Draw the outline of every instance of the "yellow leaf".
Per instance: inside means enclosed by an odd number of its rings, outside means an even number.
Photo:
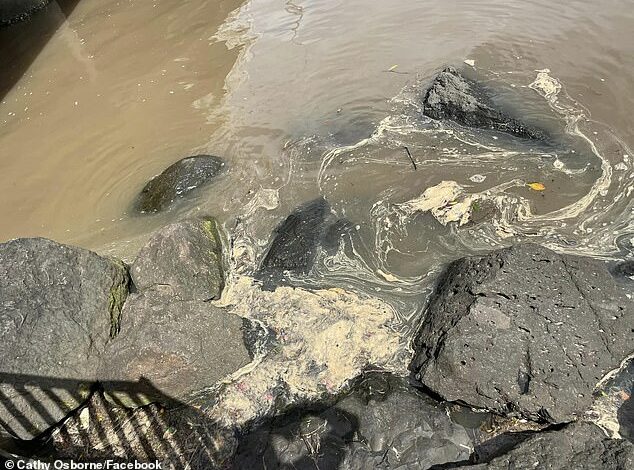
[[[546,189],[544,185],[542,183],[536,182],[532,182],[534,183],[529,183],[528,185],[532,190],[539,191],[543,191]]]
[[[398,66],[398,64],[397,64],[395,65],[394,65],[387,70],[389,71],[394,71]]]

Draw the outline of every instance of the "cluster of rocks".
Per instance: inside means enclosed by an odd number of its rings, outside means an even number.
[[[562,468],[626,468],[634,462],[634,449],[628,440],[607,438],[600,428],[584,420],[596,397],[597,385],[611,370],[617,370],[631,349],[634,326],[631,280],[624,275],[617,279],[601,261],[558,254],[537,245],[524,244],[453,262],[440,278],[414,342],[411,380],[380,371],[349,375],[350,387],[317,401],[269,409],[258,420],[233,428],[219,425],[211,410],[221,382],[231,381],[235,372],[253,366],[251,347],[259,326],[209,302],[221,296],[227,273],[223,259],[222,236],[213,218],[171,224],[153,235],[131,265],[44,239],[19,239],[0,245],[2,308],[1,322],[2,434],[23,440],[52,435],[54,448],[37,452],[72,457],[86,454],[89,445],[92,457],[113,453],[121,458],[161,457],[177,468],[185,461],[203,468],[229,463],[235,468],[430,468],[436,464],[482,468]],[[542,431],[508,433],[496,436],[448,417],[447,401],[494,413],[511,423],[535,422]],[[626,367],[603,389],[613,395],[631,394],[631,368]],[[291,215],[295,222],[314,231],[314,225],[301,223],[302,210]],[[215,451],[200,453],[200,441]],[[620,416],[627,427],[632,418]]]
[[[18,239],[0,245],[0,290],[2,298],[0,361],[2,376],[1,392],[9,404],[2,411],[3,432],[22,439],[31,439],[54,425],[82,403],[95,383],[101,382],[109,399],[126,406],[140,406],[154,400],[156,392],[182,401],[189,393],[205,388],[249,363],[252,359],[242,337],[250,322],[210,305],[209,300],[219,297],[224,285],[222,244],[215,220],[188,220],[166,227],[152,236],[129,268],[118,260],[104,258],[84,249],[63,245],[44,239]],[[48,396],[41,390],[54,389],[59,386],[65,390],[63,397]]]
[[[0,445],[18,455],[74,458],[162,459],[166,468],[303,468],[340,469],[469,468],[634,469],[631,395],[633,383],[634,305],[631,261],[612,266],[597,260],[560,254],[535,244],[521,244],[452,262],[439,278],[412,341],[413,356],[408,355],[398,332],[390,328],[391,309],[379,300],[335,289],[307,290],[293,287],[293,280],[311,273],[318,250],[335,250],[352,227],[348,221],[335,218],[323,198],[302,205],[280,223],[254,277],[238,279],[228,266],[226,236],[213,218],[191,219],[170,225],[153,234],[131,264],[45,239],[15,239],[0,246]],[[539,133],[497,111],[470,82],[451,69],[443,71],[424,98],[426,115],[536,139]],[[223,165],[217,157],[199,156],[182,160],[148,183],[135,204],[140,212],[160,211],[219,174]]]

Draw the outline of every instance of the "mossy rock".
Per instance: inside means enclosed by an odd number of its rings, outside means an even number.
[[[155,213],[166,209],[178,199],[183,197],[205,184],[220,174],[225,164],[220,157],[208,155],[197,155],[180,160],[167,168],[159,175],[150,180],[141,191],[136,200],[134,206],[135,211],[142,213]]]
[[[16,239],[0,245],[0,364],[0,391],[5,397],[0,412],[0,420],[6,424],[5,431],[24,439],[31,439],[64,417],[67,413],[81,404],[85,398],[85,388],[80,384],[91,384],[96,380],[97,370],[107,343],[116,335],[123,306],[128,294],[129,276],[126,267],[121,261],[105,258],[85,249],[61,244],[43,238]]]

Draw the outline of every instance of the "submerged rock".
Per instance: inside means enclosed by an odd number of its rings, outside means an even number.
[[[139,194],[135,203],[135,209],[139,212],[157,212],[165,209],[177,199],[182,197],[206,183],[220,173],[224,165],[223,159],[209,155],[198,155],[183,159],[171,165],[159,175],[148,182]]]
[[[264,280],[267,287],[281,282],[286,274],[302,275],[307,274],[314,265],[317,253],[320,248],[330,252],[336,250],[340,237],[345,233],[350,231],[350,222],[343,219],[337,220],[331,212],[330,204],[321,196],[298,207],[275,229],[274,238],[265,256],[261,263],[256,277]]]
[[[84,390],[71,391],[60,400],[42,394],[41,390],[53,379],[70,379],[90,383],[96,379],[97,369],[109,341],[118,333],[121,310],[128,294],[129,276],[123,263],[101,257],[88,250],[59,244],[50,240],[38,238],[14,240],[0,245],[0,392],[3,396],[0,417],[5,431],[23,439],[30,439],[61,419],[81,402]]]
[[[545,139],[543,133],[534,129],[496,109],[482,88],[476,83],[466,78],[453,68],[449,67],[439,73],[426,93],[423,102],[423,114],[437,120],[451,120],[465,126],[498,131],[529,139]]]
[[[141,378],[149,379],[157,389],[173,398],[182,399],[194,392],[207,388],[252,361],[244,340],[245,319],[211,305],[208,301],[220,297],[224,284],[221,238],[214,219],[189,220],[170,225],[157,232],[140,251],[131,268],[133,280],[138,292],[131,295],[124,307],[121,331],[117,338],[109,344],[107,351],[108,359],[100,370],[106,392],[113,392],[110,381],[137,381]],[[157,399],[150,395],[139,403],[129,400],[125,393],[118,393],[112,400],[126,406],[138,406]]]
[[[224,287],[224,276],[222,244],[217,222],[213,219],[192,219],[169,225],[156,232],[139,252],[130,269],[130,273],[135,287],[141,291],[157,286],[170,286],[178,300],[205,300],[218,299]]]
[[[590,423],[577,422],[567,426],[562,430],[555,430],[536,433],[531,436],[506,453],[496,457],[487,463],[459,467],[471,470],[531,470],[535,469],[564,470],[626,470],[634,468],[634,445],[627,441],[606,438],[601,429]]]
[[[260,271],[290,271],[298,273],[305,273],[312,267],[316,254],[316,249],[325,230],[326,219],[330,211],[330,207],[327,201],[321,197],[296,208],[276,229],[274,239],[263,260],[260,267]]]
[[[355,388],[353,392],[341,399],[334,405],[313,410],[298,408],[266,423],[247,435],[239,444],[233,467],[237,469],[265,468],[272,469],[288,468],[303,469],[386,469],[407,468],[426,469],[434,465],[469,459],[472,448],[472,443],[465,429],[450,421],[444,409],[432,400],[408,386],[407,380],[395,377],[388,374],[370,373]]]
[[[481,256],[463,258],[451,264],[440,279],[415,341],[416,357],[411,367],[419,380],[447,400],[457,401],[505,415],[558,423],[573,420],[591,404],[593,388],[610,371],[619,367],[621,362],[633,350],[634,305],[626,290],[614,282],[604,263],[595,260],[559,254],[533,244],[522,244]]]

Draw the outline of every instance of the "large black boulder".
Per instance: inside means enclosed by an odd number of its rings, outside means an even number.
[[[182,197],[208,182],[222,172],[224,163],[221,158],[209,155],[197,155],[180,160],[170,166],[160,174],[147,183],[138,196],[135,202],[135,210],[144,213],[158,212],[167,208],[176,200]]]
[[[466,78],[452,67],[448,67],[439,73],[427,91],[423,101],[423,114],[437,120],[450,120],[465,126],[504,132],[518,137],[530,139],[544,139],[544,135],[541,131],[534,129],[496,109],[484,90],[475,82]]]
[[[536,433],[531,436],[506,453],[496,457],[486,463],[459,467],[470,470],[532,470],[536,469],[555,470],[629,470],[634,468],[634,445],[627,441],[607,438],[601,429],[590,423],[578,422],[567,426],[562,430],[554,430]]]
[[[615,281],[602,261],[559,254],[534,244],[521,244],[484,255],[462,258],[452,263],[441,277],[431,299],[414,343],[416,354],[412,368],[417,379],[447,400],[460,402],[506,415],[551,422],[567,422],[575,419],[591,404],[593,388],[609,371],[618,368],[623,359],[634,350],[634,303],[628,290]]]
[[[272,469],[342,469],[351,470],[380,469],[429,468],[433,465],[469,459],[473,445],[465,429],[461,426],[450,421],[444,409],[428,397],[411,388],[406,380],[382,373],[370,373],[354,388],[353,392],[339,400],[336,404],[318,409],[295,409],[262,425],[244,438],[239,445],[233,467],[237,469],[267,468]]]
[[[271,243],[256,273],[256,278],[263,280],[265,288],[270,288],[278,284],[288,283],[287,275],[300,276],[308,274],[314,265],[319,249],[331,255],[337,251],[340,241],[346,234],[350,235],[354,230],[351,223],[345,219],[339,219],[332,213],[330,205],[322,196],[299,206],[283,221],[275,229]]]
[[[0,394],[1,398],[0,423],[4,428],[0,434],[7,433],[23,439],[32,438],[61,419],[71,410],[80,405],[83,398],[81,390],[71,391],[59,399],[41,393],[49,379],[70,379],[88,384],[95,380],[98,367],[107,345],[119,331],[121,311],[128,294],[129,277],[125,266],[121,262],[104,258],[88,250],[59,244],[47,239],[36,238],[14,240],[0,245]]]

